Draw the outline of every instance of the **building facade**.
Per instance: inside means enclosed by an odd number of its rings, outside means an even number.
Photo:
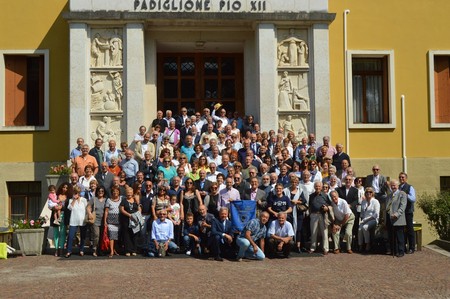
[[[450,5],[443,0],[433,7],[401,1],[363,1],[291,0],[287,1],[267,0],[116,0],[74,1],[52,0],[34,7],[31,1],[13,1],[0,14],[5,23],[0,42],[0,96],[4,109],[0,117],[0,140],[2,144],[0,166],[0,221],[15,215],[35,213],[44,203],[47,186],[45,176],[53,162],[65,161],[78,136],[91,145],[96,138],[121,140],[131,142],[140,125],[149,126],[158,109],[178,111],[185,106],[192,112],[219,102],[227,109],[254,115],[263,130],[282,128],[292,130],[300,138],[313,131],[319,138],[329,135],[333,144],[343,143],[358,177],[370,174],[372,165],[379,164],[384,175],[395,178],[400,170],[408,172],[411,182],[419,192],[439,189],[450,175],[447,169],[449,158],[445,150],[450,139],[450,103],[446,78],[449,68],[450,42],[441,37],[449,22],[443,14]],[[425,225],[424,216],[418,213],[417,220]]]

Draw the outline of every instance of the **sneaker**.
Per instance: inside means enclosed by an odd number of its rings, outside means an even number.
[[[190,256],[191,254],[191,250],[187,250],[186,253],[186,255]]]

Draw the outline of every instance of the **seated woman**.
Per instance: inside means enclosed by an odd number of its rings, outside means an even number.
[[[363,250],[370,251],[370,230],[375,227],[378,223],[380,210],[380,204],[378,200],[374,197],[375,195],[374,191],[372,187],[367,187],[365,190],[365,199],[363,199],[361,206],[361,219],[359,224],[358,233],[358,241],[360,252],[363,252]],[[365,244],[365,248],[363,248],[363,243]]]

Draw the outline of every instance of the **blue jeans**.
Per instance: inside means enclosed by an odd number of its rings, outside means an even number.
[[[192,251],[196,248],[196,244],[200,244],[201,243],[201,239],[199,238],[198,242],[195,242],[193,238],[188,235],[184,235],[186,236],[183,236],[183,241],[185,249],[188,250]]]
[[[155,245],[153,241],[153,239],[151,243],[150,243],[148,256],[153,257],[158,255],[158,250],[157,250]],[[178,246],[172,241],[170,241],[168,245],[168,251],[174,251],[178,249]],[[164,243],[167,241],[162,240],[158,240],[158,243]]]
[[[247,239],[242,237],[239,237],[236,239],[236,243],[239,247],[239,251],[237,257],[238,258],[244,258],[242,257],[249,258],[254,258],[258,260],[263,260],[265,257],[265,255],[259,247],[257,253],[255,254],[253,250],[253,246],[251,244]]]
[[[67,251],[68,253],[72,253],[73,239],[75,236],[75,235],[79,228],[80,230],[80,252],[84,252],[85,239],[86,237],[87,227],[86,225],[84,226],[69,226],[69,233],[67,243]]]

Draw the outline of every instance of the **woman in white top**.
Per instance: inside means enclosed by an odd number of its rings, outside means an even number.
[[[93,180],[96,180],[94,176],[94,172],[92,166],[90,165],[86,165],[84,170],[85,174],[85,175],[80,177],[79,179],[79,183],[84,187],[84,190],[89,190],[90,186],[90,182]]]
[[[358,230],[358,240],[360,252],[364,251],[363,250],[363,243],[365,243],[365,250],[368,251],[370,250],[370,230],[375,227],[378,223],[379,216],[380,210],[380,204],[378,200],[374,197],[375,193],[372,187],[367,187],[365,190],[365,200],[362,201],[361,208],[361,212],[360,216],[361,218]]]
[[[67,244],[67,253],[65,257],[68,258],[71,256],[72,252],[73,239],[79,228],[80,230],[80,250],[79,255],[82,256],[84,255],[83,247],[84,248],[86,233],[86,224],[85,220],[86,214],[87,201],[85,198],[80,196],[81,189],[78,185],[73,188],[73,197],[69,201],[68,205],[68,209],[72,212],[70,213],[69,228],[69,232]]]

